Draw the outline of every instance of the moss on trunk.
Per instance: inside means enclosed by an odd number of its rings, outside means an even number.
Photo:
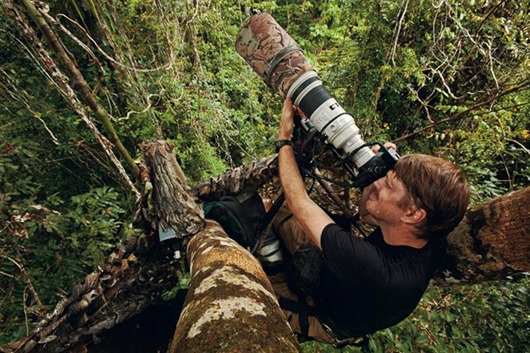
[[[188,295],[169,352],[263,352],[298,352],[298,344],[295,336],[290,329],[273,293],[271,285],[257,260],[248,252],[227,236],[218,224],[210,221],[204,231],[193,237],[188,246],[192,278]]]

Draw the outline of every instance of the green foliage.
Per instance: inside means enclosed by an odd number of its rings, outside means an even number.
[[[54,206],[54,210],[35,204],[39,199],[33,196],[37,193],[36,185],[25,179],[13,186],[17,191],[12,193],[2,188],[0,210],[2,211],[0,220],[4,226],[0,243],[0,287],[3,293],[2,312],[0,319],[3,327],[0,342],[9,342],[26,333],[23,323],[27,320],[35,320],[41,308],[36,305],[36,298],[28,294],[28,279],[37,290],[40,299],[44,304],[53,305],[58,299],[58,295],[62,295],[96,266],[108,253],[109,249],[114,248],[127,233],[123,218],[125,210],[121,206],[124,202],[117,192],[108,187],[96,188],[85,194],[73,196],[69,202],[64,203],[57,194],[49,196],[43,203],[49,206]],[[23,273],[21,267],[25,269],[27,276]],[[27,316],[23,316],[22,307]]]
[[[85,194],[73,196],[68,207],[68,211],[65,215],[66,227],[61,233],[67,235],[63,240],[70,244],[70,247],[80,254],[81,258],[91,259],[90,263],[93,264],[102,260],[111,248],[115,247],[116,243],[116,234],[120,234],[120,230],[123,226],[123,221],[122,217],[126,211],[120,206],[119,194],[110,188],[105,186],[104,187],[96,188]]]

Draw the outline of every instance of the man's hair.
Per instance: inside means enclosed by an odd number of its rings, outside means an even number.
[[[454,164],[444,159],[422,154],[410,154],[401,157],[395,165],[394,170],[397,177],[404,185],[409,194],[409,198],[403,202],[403,206],[411,204],[426,211],[426,220],[418,227],[422,237],[431,239],[446,236],[458,225],[464,216],[470,200],[470,190],[463,171]]]

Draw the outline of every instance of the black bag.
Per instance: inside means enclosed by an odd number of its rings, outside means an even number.
[[[317,247],[309,244],[300,247],[292,256],[291,269],[291,278],[296,289],[299,289],[302,293],[314,296],[318,296],[318,292],[321,284],[321,275],[323,267],[323,258],[322,251]]]
[[[263,219],[266,213],[261,198],[258,193],[243,194],[237,197],[231,196],[224,196],[219,200],[206,203],[204,206],[205,217],[217,221],[223,228],[229,237],[233,239],[245,248],[250,249],[253,247],[258,238]]]

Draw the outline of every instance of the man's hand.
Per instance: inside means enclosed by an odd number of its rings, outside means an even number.
[[[397,145],[391,142],[386,142],[384,145],[384,147],[388,149],[392,149],[396,151],[397,151]],[[380,146],[379,145],[375,145],[372,149],[373,152],[376,153],[380,150]]]
[[[281,117],[278,134],[278,140],[290,140],[292,136],[294,129],[294,118],[295,112],[291,98],[287,97],[284,102]]]

